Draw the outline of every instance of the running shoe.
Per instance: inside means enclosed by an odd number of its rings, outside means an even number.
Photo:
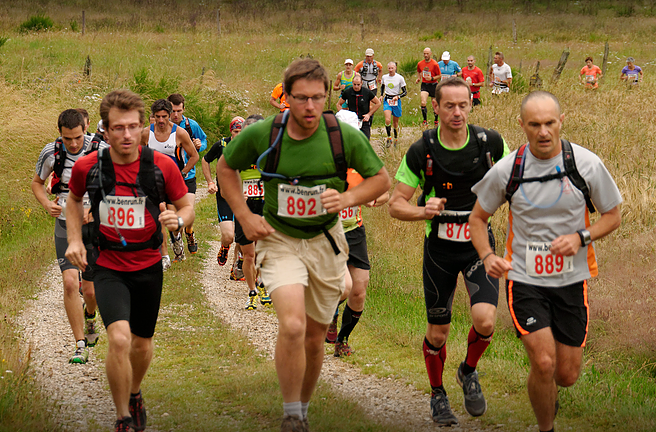
[[[438,390],[438,391],[432,394],[430,404],[432,417],[434,422],[441,426],[449,426],[458,424],[458,420],[451,410],[447,395]]]
[[[438,127],[437,126],[439,125],[439,121],[437,118],[434,122],[434,126]]]
[[[167,255],[162,257],[162,265],[163,271],[167,271],[171,266],[171,260],[169,256]]]
[[[174,263],[183,261],[186,259],[185,254],[184,247],[184,243],[182,237],[180,233],[178,233],[177,237],[172,237],[172,247],[175,255],[173,261]]]
[[[217,255],[217,261],[219,265],[219,266],[223,266],[226,264],[230,247],[230,246],[226,247],[222,245],[218,254]]]
[[[345,340],[344,342],[336,342],[335,344],[335,348],[334,357],[342,357],[349,356],[354,353],[354,349],[353,351],[348,344],[349,343]]]
[[[185,231],[187,242],[188,249],[191,254],[196,254],[198,249],[198,246],[195,235],[195,232],[192,231],[192,233],[188,233]]]
[[[339,315],[337,314],[336,313],[328,329],[325,341],[330,344],[335,344],[337,338],[338,332],[337,323]]]
[[[263,305],[268,305],[272,304],[272,301],[270,297],[266,288],[262,282],[258,286],[258,294],[260,299],[260,303]]]
[[[390,137],[389,136],[386,140],[386,147],[389,148],[392,144],[392,138]]]
[[[428,125],[428,124],[427,120],[424,120],[422,124],[422,127],[427,127]]]
[[[257,298],[258,296],[257,291],[253,290],[249,292],[249,297],[248,302],[245,308],[247,310],[253,310],[257,309]]]
[[[132,419],[131,418],[127,416],[117,420],[116,419],[114,432],[130,432],[130,428],[132,423]]]
[[[238,267],[236,269],[235,267],[231,273],[231,280],[240,281],[245,281],[245,277],[243,271],[243,270]]]
[[[456,376],[457,382],[462,388],[464,395],[464,408],[470,415],[475,417],[483,415],[487,409],[487,404],[480,385],[479,383],[477,370],[465,376],[462,370],[464,362],[459,365]]]
[[[86,364],[88,358],[89,352],[84,341],[79,341],[74,353],[72,357],[70,358],[69,363],[74,364]]]
[[[281,424],[280,432],[309,432],[305,422],[298,417],[300,416],[294,415],[285,415]]]
[[[393,144],[395,148],[397,147],[398,143],[398,139],[396,138],[394,138]]]
[[[137,396],[130,396],[129,405],[129,411],[132,418],[131,427],[136,431],[143,431],[146,427],[147,420],[146,411],[144,404],[143,398],[140,390]]]
[[[99,336],[95,329],[97,314],[98,316],[97,309],[92,316],[88,316],[86,312],[86,305],[83,305],[83,311],[85,319],[85,342],[87,347],[94,347],[97,343]]]

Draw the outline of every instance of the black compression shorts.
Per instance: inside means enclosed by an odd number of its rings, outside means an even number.
[[[58,264],[61,272],[71,269],[79,270],[65,257],[65,253],[68,247],[66,227],[66,222],[56,218],[55,225],[55,246]],[[87,251],[87,260],[88,264],[84,272],[82,272],[82,278],[87,281],[93,281],[94,271],[94,267],[98,254],[97,250],[90,244],[85,244]],[[87,224],[82,226],[83,231],[86,230],[90,230],[92,224]]]
[[[550,327],[555,340],[565,345],[576,347],[584,347],[587,336],[588,318],[589,311],[586,280],[568,286],[560,287],[543,287],[512,281],[506,281],[506,290],[508,306],[518,337],[529,334],[543,328]]]
[[[421,85],[421,92],[428,92],[428,93],[431,98],[435,98],[435,92],[437,84],[438,83],[426,83],[422,82]]]
[[[186,179],[185,182],[186,186],[187,184],[188,189],[188,193],[195,194],[197,189],[197,184],[196,177],[192,177],[194,178]]]
[[[144,338],[149,338],[153,336],[157,320],[160,304],[162,290],[163,276],[161,261],[152,266],[142,270],[131,272],[123,272],[97,266],[94,279],[96,300],[105,328],[117,321],[129,321],[131,332],[137,336]]]
[[[470,305],[481,303],[487,303],[497,306],[498,302],[499,287],[498,280],[487,275],[484,265],[478,256],[476,250],[472,247],[470,252],[457,254],[449,253],[437,253],[431,250],[431,236],[425,238],[424,245],[423,280],[428,324],[442,325],[451,323],[452,305],[459,273],[463,274],[465,283],[470,299]],[[494,250],[495,241],[492,231],[488,229],[490,244]]]
[[[234,221],[234,215],[229,205],[225,199],[221,195],[219,190],[216,194],[218,222]]]
[[[237,219],[235,219],[235,242],[242,246],[247,245],[253,243],[253,241],[249,240],[245,235],[242,228]],[[264,199],[255,199],[249,198],[247,200],[247,204],[252,213],[259,215],[263,215]]]
[[[347,265],[364,270],[370,270],[370,264],[368,256],[365,227],[361,226],[345,233],[345,236],[349,246],[349,255]]]

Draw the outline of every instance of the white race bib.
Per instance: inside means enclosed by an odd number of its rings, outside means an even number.
[[[456,242],[470,242],[471,238],[468,221],[464,223],[440,223],[438,227],[438,238]],[[471,211],[450,211],[446,210],[441,212],[441,215],[469,215]]]
[[[298,218],[310,218],[327,214],[321,203],[320,196],[326,189],[326,185],[320,185],[312,187],[296,186],[285,184],[278,184],[278,210],[277,214],[280,216]]]
[[[397,100],[391,99],[387,99],[387,102],[389,106],[397,106],[398,104],[398,98]]]
[[[100,224],[110,227],[115,226],[120,229],[140,229],[145,227],[145,197],[119,196],[107,196],[105,200],[101,201],[99,208]]]
[[[369,89],[373,91],[374,90],[377,88],[376,82],[374,79],[373,81],[369,81],[367,84]]]
[[[534,277],[547,277],[556,276],[573,271],[573,256],[554,255],[550,253],[551,242],[534,242],[528,241],[526,249],[526,266],[528,275]]]
[[[442,73],[441,77],[441,81],[443,81],[450,78],[453,75],[450,75]]]
[[[61,207],[61,214],[60,218],[66,219],[66,213],[67,199],[68,198],[64,197],[58,200],[58,205],[62,206]],[[90,209],[91,207],[90,199],[86,196],[83,199],[83,205],[84,209]]]
[[[593,75],[586,75],[586,81],[589,83],[593,83],[595,80],[595,76]]]
[[[357,216],[358,209],[358,205],[353,207],[348,207],[340,211],[339,215],[340,221],[347,221],[353,219]]]
[[[247,180],[243,180],[243,193],[249,198],[260,198],[264,196],[264,189],[262,183],[259,179],[249,179]]]
[[[431,80],[431,72],[426,70],[424,70],[423,73],[423,78],[427,80]]]

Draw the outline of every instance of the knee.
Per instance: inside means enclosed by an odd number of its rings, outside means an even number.
[[[490,335],[494,332],[495,326],[495,317],[485,317],[480,319],[479,319],[474,322],[474,328],[479,335],[486,336]]]
[[[65,294],[66,295],[72,295],[76,294],[79,295],[79,278],[77,272],[73,271],[71,272],[67,272],[63,273],[62,276]]]
[[[131,348],[131,338],[130,334],[120,331],[108,331],[107,333],[109,344],[109,349],[116,354],[120,355],[124,354],[127,355]]]
[[[553,379],[555,371],[555,358],[547,354],[540,354],[537,358],[533,359],[532,366],[532,372],[536,373],[541,379],[549,380]]]
[[[284,319],[279,321],[279,337],[289,343],[299,343],[304,340],[305,336],[305,332],[306,324],[305,320],[300,317],[287,317]]]
[[[254,263],[255,259],[255,253],[253,249],[253,248],[242,249],[243,258],[245,262]]]
[[[136,354],[142,356],[152,351],[152,338],[147,338],[133,337],[131,345],[131,353]]]
[[[448,332],[445,332],[438,327],[432,327],[427,332],[427,338],[431,345],[436,348],[440,348],[447,342]]]
[[[83,296],[86,298],[95,298],[95,291],[93,283],[91,281],[87,281],[83,280],[82,285]]]
[[[575,384],[580,374],[580,368],[577,368],[571,365],[567,365],[566,367],[561,367],[560,364],[556,371],[555,378],[556,384],[562,387],[569,387]]]

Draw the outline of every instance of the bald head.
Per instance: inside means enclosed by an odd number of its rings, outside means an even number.
[[[547,91],[533,91],[524,97],[521,104],[520,113],[520,119],[525,120],[526,107],[528,103],[534,102],[547,101],[551,100],[555,104],[557,111],[557,115],[560,116],[561,112],[560,104],[557,98],[551,93]]]

